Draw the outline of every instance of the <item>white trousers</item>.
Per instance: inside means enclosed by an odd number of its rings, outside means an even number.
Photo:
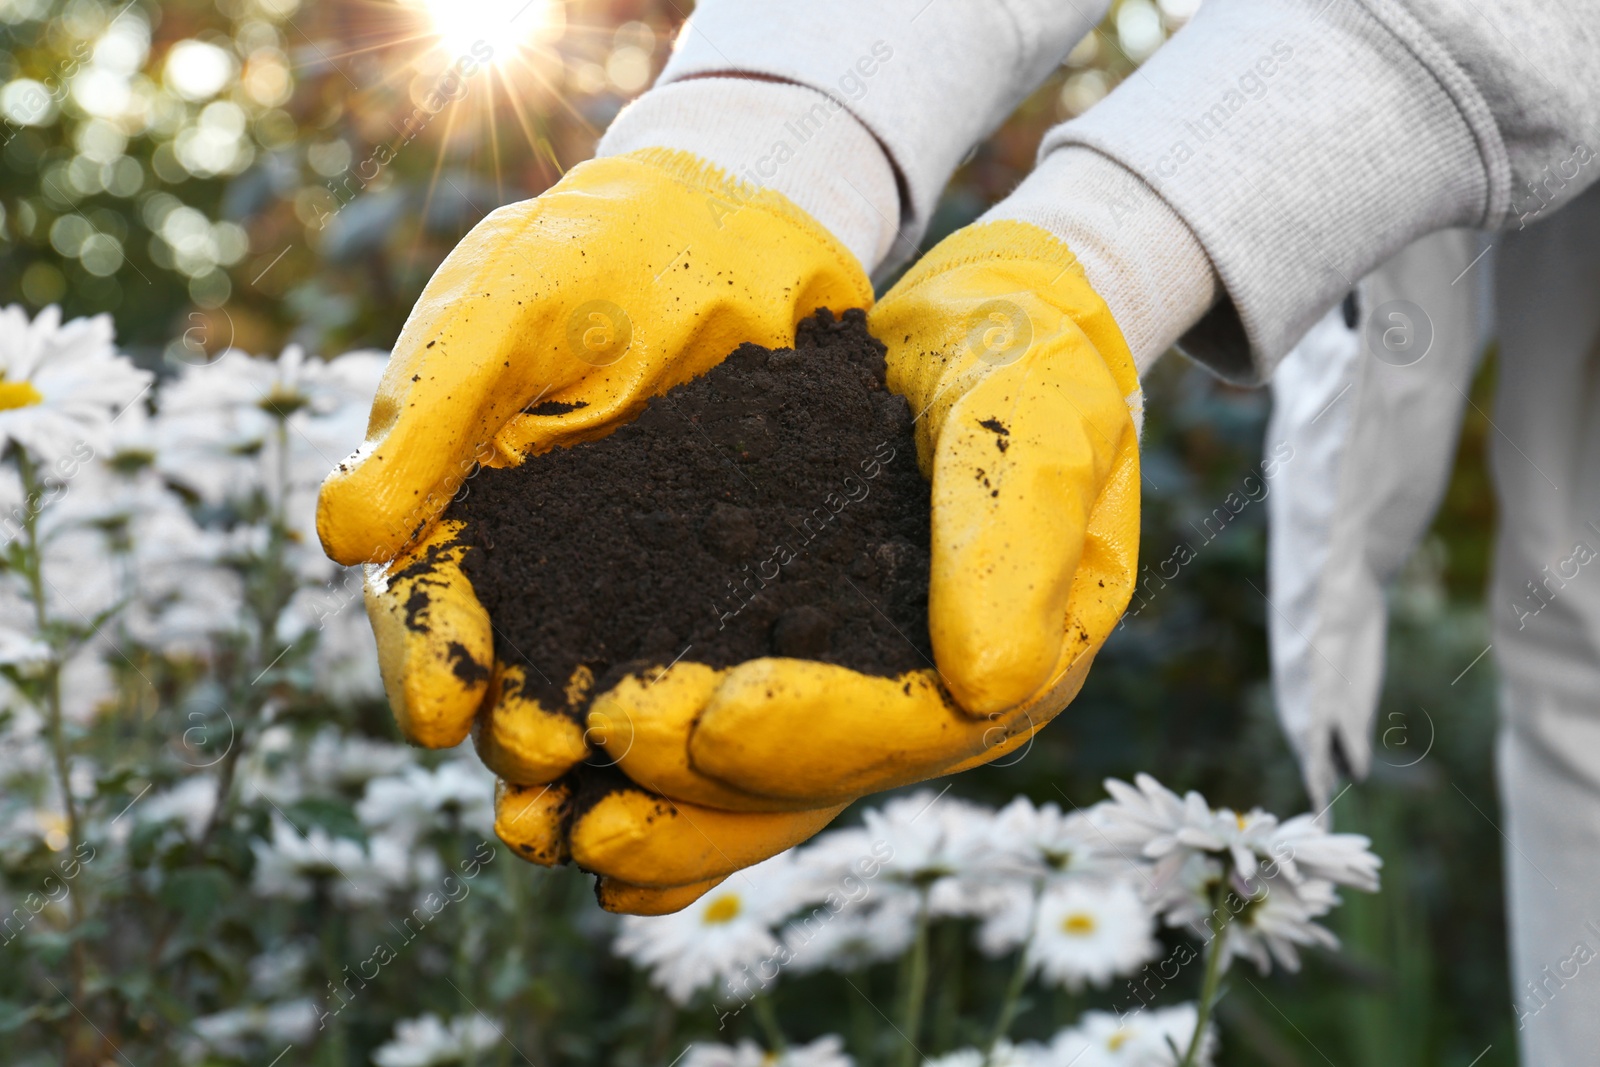
[[[1489,593],[1493,646],[1502,681],[1497,760],[1504,822],[1513,996],[1524,1067],[1591,1067],[1600,1062],[1600,190],[1599,186],[1549,218],[1497,239],[1496,315],[1501,348],[1491,461],[1499,506],[1499,532]]]

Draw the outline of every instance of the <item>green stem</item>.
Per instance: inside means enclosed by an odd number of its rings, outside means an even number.
[[[525,947],[532,941],[528,927],[528,918],[531,908],[525,892],[526,886],[521,877],[522,871],[513,867],[509,873],[495,872],[502,876],[501,890],[505,895],[506,912],[511,916],[511,926],[506,959],[518,963],[528,958]],[[523,1015],[512,1006],[509,1015],[524,1019],[525,1033],[531,1030],[536,1038],[538,1027],[534,1011]],[[508,1067],[512,1050],[509,1042],[500,1042],[505,1048],[498,1062],[501,1067]],[[519,995],[526,995],[526,990],[533,984],[529,982],[513,996],[513,1000]],[[543,1062],[542,1050],[535,1049],[534,1055],[538,1057],[534,1062]]]
[[[328,976],[330,988],[339,998],[338,1008],[333,1011],[327,1034],[319,1048],[321,1062],[328,1067],[344,1067],[349,1062],[346,1023],[342,1012],[348,1005],[341,992],[341,962],[345,945],[345,926],[343,914],[338,908],[331,906],[331,898],[325,881],[319,880],[314,897],[313,914],[327,917],[321,942],[323,950],[323,967]],[[333,1008],[331,1001],[326,1007]]]
[[[475,1013],[474,998],[469,998],[465,991],[471,987],[474,970],[473,963],[478,954],[476,940],[468,930],[459,930],[455,938],[455,959],[456,982],[462,991],[460,1014],[469,1017]],[[479,1051],[474,1043],[468,1041],[463,1059],[463,1067],[477,1067],[480,1062]],[[467,921],[465,916],[451,916],[452,920]]]
[[[927,890],[923,889],[920,894],[915,935],[909,960],[902,1016],[901,1035],[905,1042],[900,1059],[902,1067],[916,1067],[918,1056],[916,1043],[921,1027],[923,1009],[929,977],[929,922]]]
[[[656,1016],[646,1062],[665,1063],[669,1060],[668,1050],[674,1043],[674,1039],[677,1032],[679,1011],[673,1001],[666,997],[656,997]],[[534,1063],[545,1062],[538,1059],[533,1059]]]
[[[870,987],[870,980],[865,970],[857,970],[851,981],[859,995],[853,996],[850,1001],[852,1044],[858,1067],[872,1067],[876,1060],[878,1048],[877,1041],[876,1016],[870,1011],[871,1003],[867,997]]]
[[[1042,891],[1042,883],[1036,883],[1031,901],[1026,940],[1018,949],[1016,963],[1005,991],[1005,995],[985,1049],[984,1064],[990,1063],[1000,1040],[1008,1036],[1011,1025],[1014,1021],[1029,972],[1029,951],[1033,942]]]
[[[947,923],[936,931],[931,944],[932,973],[940,979],[930,995],[931,1015],[927,1039],[934,1048],[950,1048],[957,1044],[965,977],[965,931],[959,923]]]
[[[32,460],[18,447],[17,462],[24,488],[23,524],[26,537],[26,550],[23,570],[27,580],[39,636],[50,644],[52,655],[47,670],[44,689],[47,720],[53,758],[64,809],[69,847],[75,855],[79,842],[79,822],[75,799],[70,788],[70,760],[64,736],[60,686],[60,666],[66,650],[53,633],[48,621],[42,570],[42,557],[38,529],[39,495],[41,489]],[[79,898],[75,892],[72,897],[76,909]]]
[[[787,1049],[788,1043],[777,1017],[774,1006],[770,998],[763,993],[757,993],[752,997],[751,1004],[754,1010],[754,1016],[773,1053],[781,1053]]]
[[[80,823],[76,802],[72,792],[70,756],[64,728],[60,681],[61,665],[67,654],[64,639],[49,626],[42,570],[42,555],[38,527],[41,488],[33,462],[20,446],[13,445],[24,492],[23,525],[26,540],[22,570],[27,580],[38,636],[49,644],[51,652],[43,684],[44,707],[54,770],[63,806],[68,854],[76,859],[80,854]],[[85,1003],[84,988],[88,960],[83,939],[71,936],[69,980],[74,1008]],[[83,1032],[75,1011],[66,1034],[64,1063],[78,1063]],[[82,885],[69,894],[69,932],[75,935],[85,916]]]
[[[1228,929],[1225,921],[1217,926],[1212,940],[1206,950],[1206,965],[1199,999],[1196,1024],[1180,1067],[1195,1067],[1204,1036],[1215,1004],[1222,971],[1222,961],[1224,957],[1224,944]]]

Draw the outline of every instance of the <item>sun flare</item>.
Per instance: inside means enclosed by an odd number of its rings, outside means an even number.
[[[452,55],[477,54],[486,46],[495,51],[495,61],[503,61],[518,45],[546,37],[561,29],[563,10],[558,0],[421,0],[444,49]]]

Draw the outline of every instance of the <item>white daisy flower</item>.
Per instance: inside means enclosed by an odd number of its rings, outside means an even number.
[[[248,1042],[267,1039],[298,1045],[308,1043],[314,1036],[320,1014],[314,1001],[308,997],[271,1004],[255,1005],[232,1009],[194,1019],[190,1025],[195,1035],[208,1047],[227,1056],[240,1057],[248,1053]]]
[[[55,531],[45,548],[45,569],[51,588],[71,604],[67,619],[99,614],[121,601],[118,625],[139,643],[175,653],[204,654],[215,634],[237,632],[243,616],[243,584],[239,575],[218,562],[223,554],[224,538],[198,525],[183,502],[152,468],[122,473],[105,464],[93,464],[76,475],[50,516]]]
[[[650,971],[651,981],[679,1005],[686,1004],[700,991],[715,984],[741,991],[758,991],[770,979],[761,972],[762,964],[781,959],[781,946],[771,929],[793,910],[795,899],[791,882],[793,859],[785,852],[733,876],[683,910],[666,916],[623,916],[613,948],[617,954]]]
[[[865,810],[861,838],[867,842],[885,842],[892,852],[875,879],[874,891],[926,895],[931,916],[963,916],[977,913],[977,890],[991,873],[986,864],[988,834],[993,813],[974,804],[923,790],[910,795],[891,799],[880,809]]]
[[[1147,899],[1160,914],[1164,923],[1175,928],[1183,928],[1203,939],[1210,937],[1210,929],[1207,924],[1214,906],[1214,893],[1230,876],[1222,860],[1213,855],[1200,852],[1184,853],[1181,865],[1167,879],[1159,895],[1146,894]],[[1231,886],[1238,899],[1245,899],[1254,894],[1250,887]]]
[[[1275,817],[1257,808],[1242,815],[1228,809],[1212,810],[1201,795],[1192,791],[1181,798],[1145,773],[1136,777],[1137,788],[1111,778],[1105,785],[1113,798],[1094,807],[1090,818],[1113,849],[1152,861],[1148,879],[1153,904],[1169,915],[1210,910],[1211,900],[1194,893],[1222,877],[1240,898],[1256,896],[1263,876],[1281,873],[1291,881],[1315,877],[1371,891],[1377,890],[1381,860],[1369,850],[1369,839],[1357,834],[1328,834],[1311,815],[1298,816],[1281,825]]]
[[[914,896],[897,892],[878,901],[868,896],[863,904],[849,905],[835,914],[823,906],[815,907],[789,923],[783,930],[782,938],[790,959],[788,966],[796,973],[809,973],[824,969],[852,972],[872,964],[897,959],[905,953],[914,939],[919,905]]]
[[[282,722],[264,727],[247,749],[237,768],[243,795],[260,796],[281,808],[294,804],[308,796],[318,794],[306,781],[300,759],[301,751],[294,730]]]
[[[8,682],[0,681],[0,706],[7,713],[0,716],[0,797],[14,800],[22,794],[20,788],[10,788],[24,780],[38,777],[51,765],[44,718],[38,710],[11,698]],[[6,823],[4,817],[0,816],[0,827]],[[0,663],[8,662],[0,656]],[[1,840],[5,830],[0,830]]]
[[[87,462],[46,493],[37,521],[47,617],[53,622],[83,629],[118,605],[114,637],[102,634],[95,642],[103,653],[115,655],[124,634],[147,646],[178,651],[162,620],[180,605],[221,598],[226,602],[211,614],[211,626],[182,649],[202,652],[209,649],[206,637],[238,627],[240,614],[239,578],[211,563],[217,554],[218,539],[198,527],[182,503],[150,470],[121,475],[103,461]],[[0,466],[0,541],[19,535],[26,505],[16,470]],[[0,646],[6,645],[5,631],[32,632],[24,623],[34,617],[31,605],[23,605],[14,586],[0,590]],[[67,702],[75,716],[88,708],[97,697],[92,692]]]
[[[316,484],[348,450],[342,448],[353,431],[358,444],[386,354],[357,351],[330,361],[308,356],[299,345],[290,345],[277,359],[259,358],[231,349],[210,363],[188,366],[177,380],[163,387],[156,435],[158,461],[169,474],[213,503],[236,498],[262,485],[263,470],[276,471],[278,426],[288,424],[290,482]]]
[[[993,957],[1008,954],[1027,941],[1035,914],[1035,902],[1045,883],[1060,879],[1114,876],[1127,865],[1107,852],[1088,818],[1080,812],[1065,813],[1054,802],[1036,807],[1028,798],[1019,796],[995,814],[986,838],[984,865],[990,877],[975,893],[973,913],[984,919],[977,931],[977,943],[981,951]]]
[[[861,894],[860,885],[870,886],[882,872],[883,863],[894,855],[894,847],[881,838],[875,839],[862,827],[847,827],[823,832],[793,852],[797,884],[809,898],[821,901],[831,889],[844,888],[853,896]]]
[[[793,1045],[780,1052],[770,1053],[748,1038],[735,1045],[694,1043],[685,1051],[680,1067],[854,1067],[854,1061],[844,1050],[843,1040],[838,1035],[827,1035],[805,1045]]]
[[[864,826],[827,832],[795,852],[795,905],[803,911],[783,932],[792,968],[803,973],[825,968],[848,970],[900,956],[910,945],[925,897],[930,914],[937,916],[980,915],[993,910],[997,887],[984,842],[993,814],[986,809],[924,790],[864,812]]]
[[[1135,888],[1125,881],[1066,880],[1050,883],[1039,899],[1033,937],[1029,940],[1027,951],[1031,969],[1047,981],[1079,992],[1086,983],[1104,987],[1115,976],[1130,974],[1158,954],[1160,946],[1154,937],[1155,919]]]
[[[1097,834],[1084,814],[1078,812],[1066,813],[1053,802],[1036,807],[1026,796],[1018,796],[994,816],[985,843],[991,868],[1002,877],[1049,877],[1070,873],[1085,873],[1104,867],[1104,861],[1097,854]]]
[[[407,746],[356,735],[341,733],[335,726],[325,726],[312,737],[299,761],[299,767],[306,782],[320,795],[337,795],[340,791],[364,785],[372,779],[400,773],[415,762],[414,751]]]
[[[64,473],[39,521],[45,544],[44,561],[51,591],[71,605],[63,617],[68,621],[96,615],[119,602],[124,604],[116,624],[137,642],[172,653],[205,654],[214,635],[239,630],[244,590],[240,576],[221,564],[226,537],[197,524],[185,503],[153,466],[152,422],[142,398],[127,406],[113,421],[108,450]],[[9,496],[10,487],[0,487],[0,498]]]
[[[992,958],[1008,955],[1027,941],[1034,925],[1036,902],[1043,889],[1043,883],[1036,880],[1028,882],[1001,882],[985,888],[982,903],[982,919],[976,930],[974,939],[979,951]]]
[[[1315,816],[1308,813],[1290,818],[1269,835],[1266,850],[1271,859],[1276,860],[1291,881],[1307,878],[1322,878],[1335,883],[1371,892],[1379,890],[1379,872],[1383,860],[1370,850],[1370,839],[1363,835],[1348,833],[1330,833],[1320,826]]]
[[[1228,852],[1234,868],[1247,882],[1255,877],[1260,856],[1267,855],[1272,835],[1278,828],[1278,818],[1258,808],[1240,815],[1227,807],[1212,811],[1208,826],[1186,827],[1178,834],[1183,845],[1215,853]]]
[[[1322,879],[1306,879],[1297,884],[1282,878],[1266,880],[1255,898],[1244,905],[1238,915],[1229,922],[1224,947],[1224,967],[1234,956],[1249,959],[1263,975],[1269,971],[1274,960],[1287,971],[1296,972],[1301,968],[1297,946],[1319,946],[1335,950],[1340,944],[1334,933],[1312,920],[1327,914],[1340,902],[1332,883]]]
[[[404,887],[412,878],[407,846],[391,837],[375,835],[366,848],[352,839],[336,837],[315,826],[303,835],[283,820],[274,817],[271,842],[252,841],[255,863],[253,890],[261,896],[303,900],[308,899],[319,881],[326,884],[337,902],[353,905],[372,903],[384,898],[388,892]]]
[[[486,837],[493,832],[493,803],[494,777],[477,761],[464,754],[430,769],[412,763],[396,775],[370,779],[355,813],[365,827],[387,831],[410,842],[435,829],[470,830]]]
[[[361,570],[347,567],[325,585],[307,585],[297,591],[279,617],[277,639],[283,647],[290,645],[316,631],[308,660],[320,694],[342,704],[383,695],[375,636],[363,606]]]
[[[282,995],[303,987],[308,970],[313,960],[312,944],[305,941],[293,941],[265,952],[252,959],[248,966],[251,990],[264,996]]]
[[[1236,957],[1248,958],[1265,974],[1274,959],[1289,972],[1299,970],[1298,946],[1338,947],[1337,937],[1313,920],[1327,914],[1339,902],[1332,883],[1324,879],[1303,879],[1297,883],[1280,874],[1272,878],[1261,875],[1243,887],[1215,856],[1196,854],[1190,856],[1174,883],[1182,889],[1171,896],[1162,917],[1169,926],[1186,929],[1200,939],[1210,941],[1219,925],[1225,929],[1223,967]]]
[[[396,835],[379,833],[369,836],[364,861],[355,871],[349,872],[355,884],[346,883],[335,886],[335,896],[349,904],[374,903],[384,899],[386,892],[421,882],[430,882],[437,878],[441,868],[436,855],[431,849],[413,847],[411,840]]]
[[[215,777],[207,774],[195,774],[185,778],[168,790],[148,797],[139,802],[134,810],[136,821],[142,824],[180,823],[188,839],[197,839],[210,818],[216,802],[217,784]]]
[[[156,432],[158,465],[168,477],[192,490],[208,503],[243,502],[262,496],[281,506],[291,534],[290,561],[303,581],[326,582],[341,570],[320,551],[315,528],[316,495],[324,477],[341,459],[359,446],[387,353],[367,351],[351,352],[331,360],[308,357],[300,346],[291,345],[276,359],[256,358],[232,349],[211,363],[187,367],[181,377],[163,388]],[[278,500],[280,476],[286,481],[287,497]]]
[[[63,718],[74,725],[86,725],[93,722],[102,714],[115,708],[116,681],[106,657],[122,658],[112,647],[104,635],[94,638],[71,652],[61,664],[59,680]],[[81,624],[87,620],[68,617]]]
[[[1123,1015],[1099,1011],[1086,1011],[1075,1026],[1058,1033],[1051,1043],[1047,1062],[1052,1065],[1072,1065],[1076,1067],[1177,1067],[1188,1048],[1197,1020],[1197,1007],[1191,1003],[1168,1008],[1140,1010]],[[1215,1052],[1216,1040],[1214,1029],[1208,1026],[1196,1059],[1197,1064],[1209,1065]]]
[[[1049,1049],[1034,1042],[1012,1043],[1004,1039],[997,1041],[991,1055],[978,1048],[966,1048],[925,1060],[924,1067],[1053,1067],[1053,1062],[1049,1057]]]
[[[159,386],[121,408],[112,423],[109,448],[99,458],[122,473],[131,473],[150,467],[154,462],[159,443],[153,405]]]
[[[255,856],[253,890],[263,896],[302,900],[309,898],[313,890],[313,879],[317,877],[339,877],[340,869],[357,866],[363,858],[361,847],[357,842],[344,838],[333,838],[320,828],[314,826],[309,835],[303,836],[281,819],[273,819],[271,842],[255,841],[251,845]]]
[[[37,669],[50,661],[53,652],[48,645],[33,634],[31,630],[23,631],[0,624],[0,665],[20,667],[28,670]],[[12,598],[0,600],[5,606],[0,612],[8,619],[28,619],[27,607],[19,602],[14,604],[8,603]]]
[[[463,1062],[492,1047],[502,1038],[496,1025],[480,1014],[458,1016],[447,1023],[432,1012],[417,1018],[398,1022],[392,1039],[374,1051],[371,1058],[376,1067],[436,1067]]]
[[[1149,775],[1142,773],[1135,777],[1135,787],[1116,779],[1107,779],[1104,784],[1112,799],[1095,806],[1092,813],[1095,825],[1109,847],[1155,860],[1169,856],[1185,847],[1204,849],[1206,845],[1190,842],[1209,841],[1214,821],[1213,811],[1199,793],[1191,791],[1181,798]]]
[[[0,453],[13,444],[23,447],[38,467],[47,468],[105,451],[109,444],[111,421],[146,389],[153,377],[114,350],[112,322],[106,315],[62,323],[59,307],[44,308],[30,323],[23,308],[15,305],[0,309]]]

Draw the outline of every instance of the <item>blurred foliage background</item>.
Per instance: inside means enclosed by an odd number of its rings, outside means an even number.
[[[467,229],[494,207],[536,194],[590,153],[600,130],[659,71],[686,10],[672,0],[584,0],[540,6],[541,29],[526,43],[487,41],[501,62],[450,78],[448,64],[475,44],[469,30],[441,46],[427,6],[374,0],[171,0],[0,0],[0,302],[114,315],[120,345],[163,375],[231,347],[272,354],[293,340],[324,354],[389,345],[431,270]],[[1223,1005],[1224,1064],[1508,1064],[1514,1061],[1501,903],[1497,804],[1492,782],[1493,666],[1487,658],[1457,678],[1487,642],[1482,600],[1491,514],[1481,414],[1469,414],[1451,489],[1435,528],[1397,588],[1375,775],[1336,802],[1338,827],[1369,833],[1386,862],[1383,894],[1347,903],[1335,918],[1347,952],[1313,957],[1306,971],[1263,988],[1239,979]],[[1252,505],[1111,639],[1079,702],[1016,765],[963,775],[958,793],[997,804],[1021,790],[1040,801],[1089,804],[1104,777],[1151,769],[1176,788],[1200,787],[1214,803],[1293,813],[1306,805],[1295,767],[1271,717],[1264,627],[1264,505]],[[1228,388],[1174,357],[1149,382],[1143,557],[1159,561],[1260,462],[1268,396]],[[978,215],[1026,174],[1044,129],[1092,105],[1186,20],[1199,0],[1120,0],[1104,25],[959,169],[924,246]],[[576,1062],[603,1062],[609,1034],[639,1022],[603,1002],[628,1003],[627,981],[612,961],[589,958],[573,931],[524,923],[507,933],[560,963],[559,981],[539,987],[545,1013],[572,1034],[560,1053]],[[991,977],[939,975],[947,998],[980,996]],[[381,705],[343,713],[364,731],[392,737]],[[786,1009],[824,1018],[844,1008],[824,991]],[[585,890],[574,880],[543,882],[537,892],[581,898]],[[423,104],[441,89],[453,98],[433,116]],[[1474,390],[1482,402],[1492,359]]]

